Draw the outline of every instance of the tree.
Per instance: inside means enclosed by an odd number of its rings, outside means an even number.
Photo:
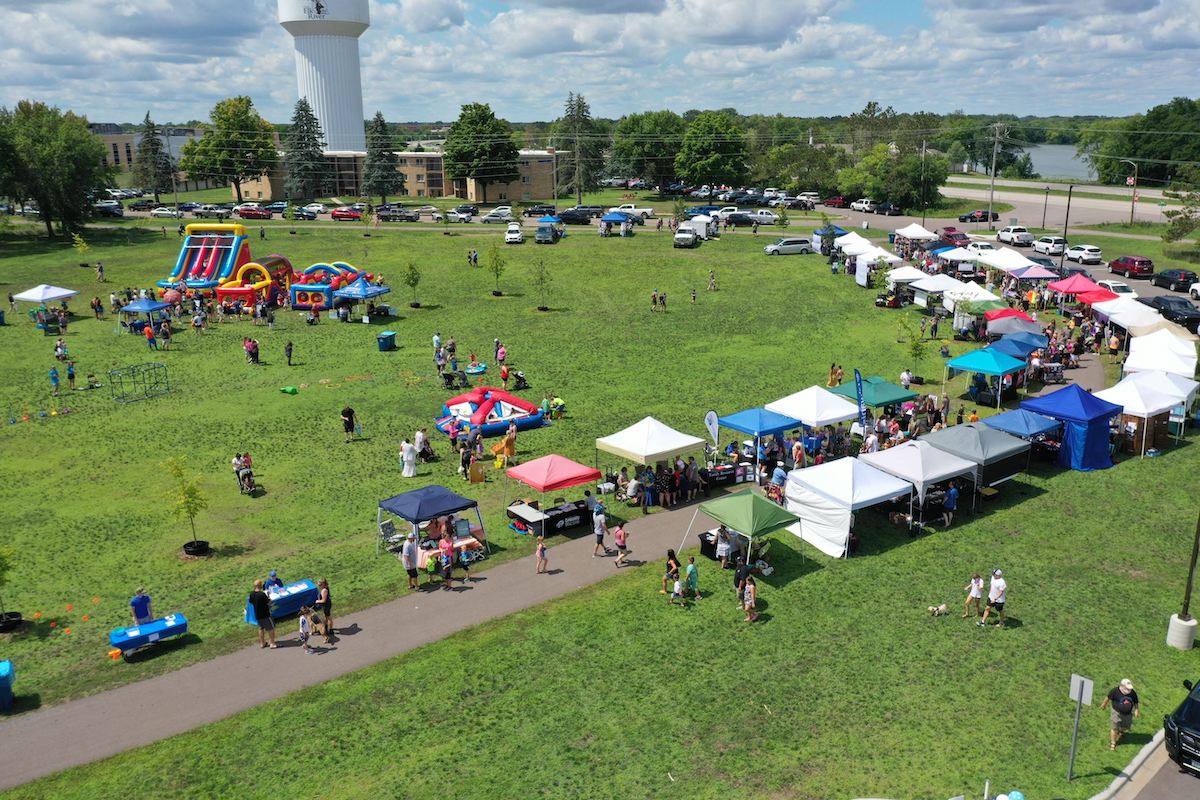
[[[86,261],[82,260],[86,258],[86,254],[89,250],[90,246],[82,236],[77,232],[72,233],[72,246],[76,251],[81,260],[81,264],[86,265]]]
[[[687,125],[683,118],[671,111],[658,111],[626,115],[617,123],[613,137],[612,160],[616,171],[652,179],[660,186],[668,185],[675,174],[675,160],[681,148]]]
[[[908,152],[903,154],[893,152],[889,145],[880,143],[851,167],[844,168],[837,173],[837,184],[839,191],[848,196],[883,198],[903,208],[934,207],[939,199],[938,187],[945,183],[948,175],[948,161],[943,157],[925,155],[924,161],[919,153]]]
[[[285,183],[285,193],[288,198],[309,199],[324,195],[330,183],[330,165],[324,154],[325,138],[319,122],[307,99],[301,97],[296,103],[290,125],[283,137],[284,163],[286,172]]]
[[[482,203],[487,203],[487,186],[496,183],[508,183],[520,177],[517,165],[519,153],[508,122],[497,118],[488,104],[473,103],[463,105],[458,119],[451,125],[443,146],[443,161],[446,174],[452,178],[473,178],[483,189]]]
[[[417,288],[421,280],[422,275],[414,262],[409,262],[401,278],[402,282],[412,290],[413,296],[412,307],[419,307],[419,302],[417,294]]]
[[[1169,220],[1168,229],[1163,235],[1164,242],[1178,241],[1200,227],[1200,170],[1189,168],[1184,172],[1183,179],[1177,182],[1177,188],[1164,191],[1164,196],[1181,202],[1183,208],[1166,210],[1164,214]]]
[[[896,114],[892,107],[881,108],[878,102],[873,100],[868,102],[862,111],[852,114],[849,119],[856,150],[869,150],[885,140],[893,133],[892,128],[895,122]]]
[[[496,297],[502,294],[500,290],[500,279],[507,266],[506,261],[497,245],[493,244],[489,250],[487,260],[487,270],[495,277],[496,287],[493,293]]]
[[[1200,138],[1194,134],[1200,127],[1200,101],[1178,96],[1167,103],[1156,106],[1142,114],[1119,120],[1105,120],[1089,124],[1080,134],[1077,152],[1095,171],[1103,183],[1122,184],[1129,173],[1129,167],[1121,162],[1124,158],[1139,163],[1139,181],[1166,183],[1179,172],[1179,163],[1200,163]]]
[[[1013,163],[1006,166],[1000,173],[1001,177],[1008,179],[1035,179],[1041,177],[1034,168],[1031,156],[1027,153],[1022,153]]]
[[[367,127],[366,140],[366,155],[363,177],[364,194],[380,196],[381,202],[386,203],[388,195],[404,194],[405,175],[398,170],[398,158],[395,152],[393,140],[382,112],[378,110]]]
[[[242,184],[268,172],[276,166],[278,155],[274,138],[274,128],[255,111],[251,99],[245,95],[219,101],[210,112],[211,126],[202,138],[191,140],[183,145],[180,166],[193,179],[232,183],[239,203],[243,200]]]
[[[744,136],[732,118],[720,112],[702,112],[689,126],[684,136],[681,148],[675,159],[675,170],[678,175],[693,183],[732,184],[743,180],[747,170],[747,150]]]
[[[178,519],[187,518],[191,527],[193,544],[197,542],[194,520],[198,513],[206,508],[208,503],[200,489],[199,476],[190,476],[185,473],[184,464],[180,459],[172,457],[162,464],[175,482],[165,497],[171,515]]]
[[[955,172],[961,172],[964,164],[968,163],[969,157],[967,151],[961,141],[953,141],[946,152],[946,156],[949,162],[950,168]]]
[[[132,176],[135,183],[153,192],[156,205],[160,200],[160,194],[173,189],[176,170],[176,165],[164,143],[161,129],[151,118],[147,111],[140,130],[141,137],[137,146],[137,154],[132,169]]]
[[[54,222],[65,232],[78,228],[91,212],[89,192],[98,186],[108,185],[112,178],[111,170],[104,164],[104,149],[101,140],[88,130],[86,118],[38,103],[22,100],[12,111],[0,107],[0,150],[0,157],[7,165],[0,164],[0,188],[14,198],[35,200],[49,238],[54,236]]]
[[[550,269],[542,258],[536,258],[530,268],[531,279],[541,301],[538,310],[548,310],[548,300],[549,288],[552,282],[552,275]]]
[[[606,143],[591,115],[590,107],[583,95],[569,93],[562,116],[552,124],[550,142],[556,150],[566,150],[565,157],[556,158],[558,173],[556,181],[558,191],[565,195],[574,192],[578,203],[582,206],[582,196],[585,191],[592,191],[599,187],[600,174],[603,168]]]

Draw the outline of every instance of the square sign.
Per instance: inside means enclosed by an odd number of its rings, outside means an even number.
[[[1093,681],[1083,676],[1076,674],[1072,674],[1070,680],[1069,698],[1073,701],[1080,702],[1085,705],[1092,705]]]

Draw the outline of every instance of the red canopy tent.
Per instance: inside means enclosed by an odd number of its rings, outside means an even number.
[[[1076,295],[1076,300],[1089,305],[1116,299],[1120,296],[1108,290],[1100,288],[1095,289],[1097,290],[1083,292]]]
[[[1099,290],[1100,288],[1098,284],[1083,275],[1079,273],[1074,273],[1070,277],[1049,283],[1047,289],[1065,294],[1077,294]]]
[[[984,313],[985,320],[989,321],[1009,317],[1016,317],[1029,322],[1033,321],[1032,317],[1025,312],[1015,308],[1003,308],[990,310]]]
[[[602,474],[598,469],[592,468],[556,454],[550,454],[508,469],[505,474],[511,478],[521,482],[540,492],[555,491],[586,483],[599,482]]]

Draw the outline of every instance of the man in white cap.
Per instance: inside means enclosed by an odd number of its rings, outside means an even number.
[[[1140,710],[1139,699],[1130,680],[1126,678],[1120,681],[1119,685],[1110,691],[1100,706],[1102,710],[1111,705],[1110,750],[1115,751],[1117,743],[1120,737],[1131,729],[1133,718],[1140,716]]]
[[[417,537],[415,533],[410,532],[402,548],[401,557],[402,563],[408,577],[408,588],[413,589],[419,589],[419,573],[417,568],[418,560],[418,548]]]
[[[1005,608],[1007,589],[1007,584],[1003,577],[1001,569],[995,569],[992,574],[989,588],[988,603],[982,619],[976,624],[982,627],[986,625],[989,616],[994,609],[997,613],[998,619],[997,627],[1003,627],[1005,619]]]

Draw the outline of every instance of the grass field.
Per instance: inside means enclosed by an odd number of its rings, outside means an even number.
[[[1100,748],[1107,720],[1089,716],[1075,785],[1060,781],[1070,729],[1065,678],[1075,670],[1108,685],[1129,674],[1143,695],[1142,736],[1176,700],[1178,681],[1195,673],[1195,657],[1162,646],[1165,617],[1179,602],[1199,452],[1190,442],[1165,456],[1090,475],[1042,469],[1007,485],[997,506],[953,531],[911,541],[870,514],[859,525],[868,556],[841,563],[815,558],[801,568],[792,541],[776,544],[777,576],[764,588],[767,624],[746,629],[723,596],[685,613],[662,607],[650,576],[632,575],[167,742],[31,785],[13,797],[138,793],[167,758],[186,764],[163,788],[171,796],[305,794],[317,779],[330,796],[426,796],[447,782],[430,764],[449,762],[457,796],[713,797],[734,791],[753,796],[945,796],[979,788],[987,776],[1035,796],[1085,797],[1099,789],[1128,755]],[[502,298],[492,298],[493,276],[463,266],[465,251],[478,248],[484,265],[500,230],[388,228],[370,237],[325,227],[252,241],[254,253],[281,252],[299,266],[338,258],[387,275],[403,317],[377,324],[303,326],[298,314],[281,314],[277,331],[231,322],[155,357],[171,369],[172,395],[121,407],[100,390],[59,399],[73,414],[45,418],[52,341],[22,319],[9,318],[0,393],[6,418],[29,413],[33,421],[4,426],[0,520],[18,554],[4,604],[41,619],[3,647],[19,668],[23,708],[102,690],[240,647],[252,637],[239,614],[251,581],[276,567],[285,578],[329,576],[343,614],[404,592],[398,561],[373,555],[374,507],[379,498],[437,481],[480,498],[499,562],[528,552],[500,521],[503,503],[517,493],[500,481],[465,487],[444,460],[403,481],[395,458],[399,439],[433,418],[447,394],[435,379],[428,341],[435,330],[484,356],[497,335],[533,383],[532,396],[560,392],[572,409],[568,420],[518,438],[521,459],[555,451],[591,463],[594,439],[649,415],[698,434],[704,410],[735,411],[823,381],[830,361],[893,377],[905,365],[924,375],[941,371],[935,352],[913,365],[896,331],[901,312],[874,309],[872,293],[828,272],[819,257],[764,258],[765,236],[734,235],[682,252],[649,230],[627,240],[575,233],[555,247],[507,247]],[[135,225],[91,231],[89,259],[105,261],[110,283],[98,287],[66,244],[8,232],[0,272],[6,292],[47,281],[95,293],[163,278],[176,257],[178,238]],[[194,623],[188,645],[129,665],[105,658],[105,632],[127,620],[127,599],[138,584],[146,585],[159,611],[183,610]],[[1013,580],[1013,629],[993,632],[923,614],[931,602],[957,603],[967,576],[1002,564]],[[196,524],[218,551],[213,559],[183,562],[177,554],[188,527],[165,514],[163,459],[179,455],[201,474],[210,505]],[[142,339],[115,334],[112,321],[82,320],[67,338],[80,375],[150,360]],[[236,493],[227,466],[235,450],[250,450],[266,496],[251,500]],[[267,753],[253,742],[285,723],[322,730],[283,753]],[[551,312],[539,315],[528,268],[535,257],[552,265]],[[365,440],[342,445],[337,413],[348,402],[363,416]],[[419,310],[408,309],[398,273],[411,260],[423,271]],[[245,334],[262,340],[264,366],[247,366],[238,345]],[[650,315],[644,307],[653,288],[669,292],[671,313]],[[399,352],[378,353],[374,335],[385,327],[399,332]],[[282,343],[294,340],[299,367],[283,366]],[[709,269],[716,270],[720,292],[703,291]]]

